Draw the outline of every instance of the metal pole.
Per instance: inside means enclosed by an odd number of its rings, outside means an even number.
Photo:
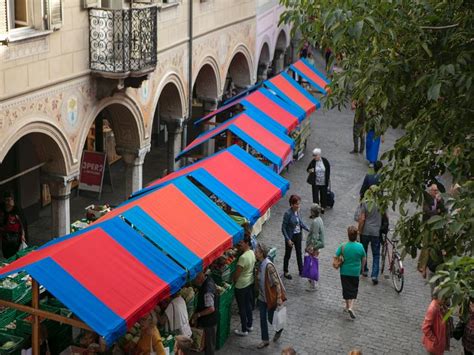
[[[187,141],[187,130],[188,122],[190,122],[192,118],[193,89],[192,76],[193,46],[193,0],[189,0],[189,21],[188,34],[189,38],[188,45],[188,117],[184,119],[183,126],[182,140],[181,144],[183,150],[186,147]]]
[[[33,314],[32,331],[32,345],[33,355],[40,355],[40,322],[38,314]],[[39,309],[39,287],[38,282],[34,279],[32,279],[32,308],[36,310]]]

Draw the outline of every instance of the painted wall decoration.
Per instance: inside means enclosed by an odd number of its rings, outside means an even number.
[[[66,118],[69,123],[71,126],[75,126],[77,122],[78,118],[78,101],[76,97],[75,96],[71,96],[67,101],[66,108]]]

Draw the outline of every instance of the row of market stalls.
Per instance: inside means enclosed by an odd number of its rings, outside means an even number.
[[[6,306],[0,314],[0,329],[2,325],[2,314],[12,309],[33,315],[31,329],[33,353],[39,354],[40,317],[96,332],[110,345],[122,336],[160,301],[176,293],[229,249],[241,240],[244,234],[242,222],[247,221],[252,227],[267,214],[269,210],[289,189],[289,182],[279,174],[294,158],[295,141],[290,135],[305,124],[309,126],[310,116],[320,103],[285,71],[220,108],[219,112],[236,105],[243,106],[243,111],[212,129],[201,134],[183,150],[178,158],[186,155],[205,141],[227,133],[227,145],[214,154],[155,181],[91,225],[82,230],[52,241],[0,269],[0,278],[18,280],[18,273],[31,275],[31,303],[21,304],[14,298],[14,292],[0,292],[0,305]],[[324,95],[328,84],[327,79],[306,61],[301,60],[289,68],[301,77]],[[42,285],[65,309],[70,310],[70,316],[49,312],[39,302]],[[200,121],[204,122],[218,112],[214,112]]]

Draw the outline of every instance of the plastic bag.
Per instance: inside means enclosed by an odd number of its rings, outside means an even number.
[[[21,251],[27,248],[28,248],[28,246],[25,241],[22,241],[19,248],[19,251]]]
[[[319,279],[319,265],[318,260],[319,259],[314,256],[307,254],[304,258],[304,264],[302,273],[302,277],[307,278],[311,280],[318,281]]]
[[[285,328],[287,320],[287,315],[286,306],[280,306],[275,310],[273,318],[273,326],[275,331],[279,331]]]

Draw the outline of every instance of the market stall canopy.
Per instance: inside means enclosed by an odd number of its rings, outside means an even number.
[[[307,116],[320,107],[319,101],[315,98],[294,80],[286,73],[284,72],[264,82],[264,85],[274,92],[285,101],[291,104],[296,105],[301,108],[305,112]]]
[[[323,94],[327,94],[329,90],[329,80],[310,63],[305,59],[303,58],[291,65],[290,68],[298,74],[304,78],[314,87]]]
[[[202,192],[188,180],[184,178],[175,181],[164,187],[127,201],[100,219],[105,220],[120,215],[159,247],[179,264],[188,270],[190,279],[194,278],[196,274],[209,265],[224,252],[243,238],[243,229],[237,224]]]
[[[177,160],[190,151],[206,141],[228,130],[248,144],[269,161],[274,164],[279,172],[292,160],[292,150],[295,142],[285,134],[277,130],[271,130],[275,123],[263,116],[258,118],[258,121],[252,117],[259,115],[254,111],[249,111],[240,114],[220,125],[212,129],[201,134],[182,151],[176,158]],[[261,122],[268,121],[265,127]]]
[[[261,111],[274,120],[283,126],[289,131],[293,130],[299,122],[305,118],[305,112],[299,107],[286,102],[266,88],[262,87],[248,95],[239,98],[221,107],[200,119],[194,123],[196,125],[210,119],[216,115],[238,104],[242,105],[246,108],[255,108]]]
[[[170,183],[183,176],[190,176],[195,179],[206,188],[240,214],[249,220],[252,225],[289,190],[289,182],[274,172],[235,144],[234,145],[207,158],[181,169],[153,182],[146,188],[135,193],[134,196],[138,196]]]
[[[281,126],[285,127],[286,133],[290,132],[295,129],[298,124],[305,118],[305,112],[298,107],[287,103],[272,93],[268,89],[262,88],[244,98],[241,103],[245,108],[249,109],[253,108],[262,112],[274,121],[278,122]]]
[[[76,315],[111,344],[131,326],[152,309],[158,301],[167,297],[176,292],[186,283],[186,271],[176,264],[120,218],[113,218],[107,221],[96,224],[82,231],[53,241],[0,269],[0,278],[22,270],[26,271],[72,311]]]

